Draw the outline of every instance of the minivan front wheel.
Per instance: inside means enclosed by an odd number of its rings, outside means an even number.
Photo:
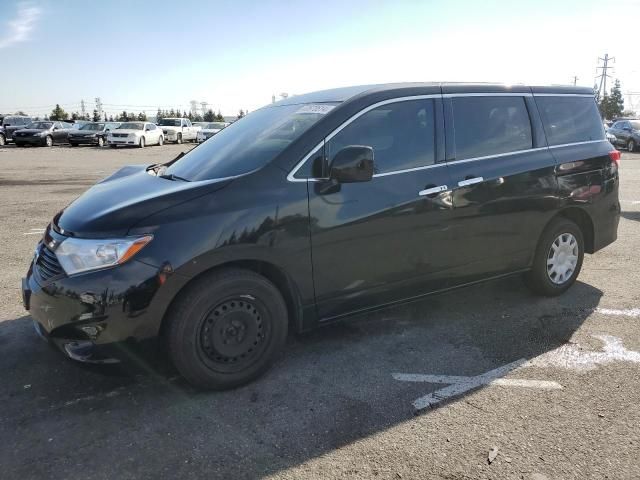
[[[284,346],[287,334],[287,308],[280,292],[269,280],[249,270],[235,269],[226,269],[206,275],[183,292],[168,313],[166,328],[164,332],[169,355],[175,366],[185,379],[198,388],[216,390],[234,388],[255,379],[267,370]]]
[[[559,295],[573,285],[581,269],[584,253],[584,241],[581,229],[573,221],[560,217],[553,220],[547,227],[541,237],[535,254],[533,267],[525,276],[526,283],[535,293],[546,296],[554,296]]]

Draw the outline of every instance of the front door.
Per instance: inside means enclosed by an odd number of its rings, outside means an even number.
[[[421,98],[388,103],[366,109],[349,124],[326,139],[324,154],[328,165],[340,149],[351,145],[364,145],[374,148],[375,175],[369,182],[340,184],[332,188],[328,179],[309,182],[309,203],[314,281],[318,315],[321,320],[415,296],[446,286],[446,270],[450,267],[453,254],[448,243],[450,235],[449,223],[452,213],[449,187],[450,181],[446,164],[438,161],[443,155],[443,129],[442,104],[439,98]]]

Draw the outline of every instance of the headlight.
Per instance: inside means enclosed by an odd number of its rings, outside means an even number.
[[[124,263],[130,259],[154,238],[151,234],[146,236],[117,239],[103,239],[105,240],[71,238],[65,239],[59,246],[55,253],[60,263],[67,275],[114,266]]]

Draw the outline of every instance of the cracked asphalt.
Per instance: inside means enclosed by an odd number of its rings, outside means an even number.
[[[125,164],[163,162],[192,146],[168,146],[143,149],[51,148],[0,147],[0,236],[2,246],[0,290],[0,477],[10,479],[278,478],[437,479],[640,479],[640,271],[640,154],[623,153],[621,165],[622,214],[618,242],[586,258],[578,283],[562,297],[550,299],[531,296],[517,277],[476,286],[370,314],[302,336],[291,336],[285,352],[268,375],[241,389],[219,393],[199,393],[184,383],[153,347],[127,351],[128,361],[120,367],[86,367],[66,359],[34,335],[30,318],[21,306],[20,279],[25,273],[41,230],[58,211],[96,181]],[[520,360],[524,362],[501,378],[559,384],[559,388],[541,388],[487,383],[448,399],[441,396],[448,384],[398,381],[393,373],[474,377]],[[443,402],[417,413],[412,402],[429,394]],[[488,454],[495,446],[498,454],[490,464]]]

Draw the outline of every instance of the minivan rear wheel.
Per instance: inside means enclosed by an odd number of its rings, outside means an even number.
[[[255,379],[268,369],[285,344],[288,324],[286,305],[278,289],[267,279],[249,270],[237,269],[225,269],[208,274],[189,287],[172,306],[168,314],[166,328],[164,332],[169,355],[175,366],[185,379],[198,388],[216,390],[234,388]]]
[[[525,282],[534,293],[546,296],[553,296],[560,295],[573,285],[579,274],[582,265],[584,253],[584,241],[582,231],[573,221],[559,216],[549,224],[541,236],[537,247],[532,268],[525,276]]]

